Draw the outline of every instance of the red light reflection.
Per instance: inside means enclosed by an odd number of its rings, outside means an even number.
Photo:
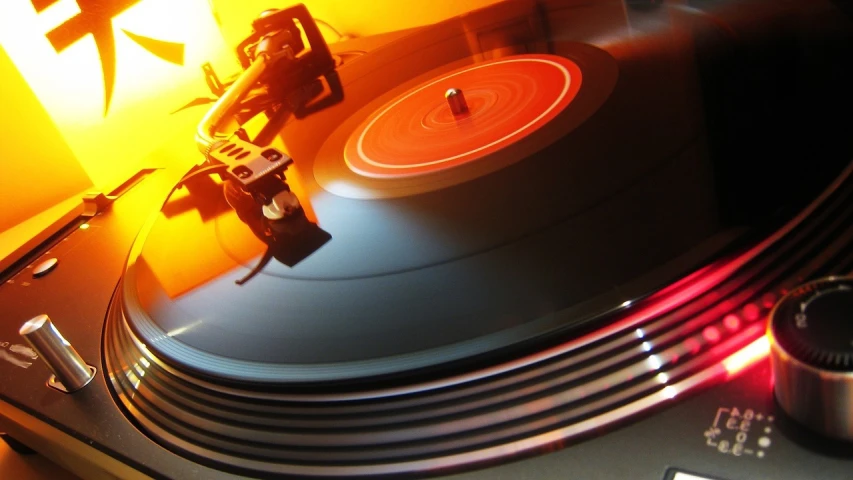
[[[743,314],[745,318],[749,321],[753,321],[758,320],[761,316],[761,311],[759,307],[751,303],[746,305],[743,309]]]
[[[772,308],[775,304],[777,299],[776,297],[777,296],[772,293],[766,293],[762,298],[762,306],[767,309],[768,309]]]
[[[730,314],[725,316],[723,320],[723,324],[727,330],[731,331],[735,331],[739,329],[741,324],[740,318],[734,314]]]
[[[684,341],[684,345],[690,352],[691,354],[695,354],[700,351],[702,346],[700,342],[694,338],[690,338]]]
[[[766,336],[762,336],[751,343],[723,360],[723,365],[726,370],[729,379],[746,368],[765,358],[769,353],[769,342]]]
[[[711,343],[717,343],[721,338],[721,334],[718,328],[713,326],[709,326],[704,329],[702,335],[704,339]]]

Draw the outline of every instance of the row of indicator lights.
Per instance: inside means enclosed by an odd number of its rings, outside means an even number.
[[[764,296],[767,301],[760,306],[753,303],[748,304],[741,309],[741,314],[730,313],[723,317],[721,321],[716,324],[705,327],[701,334],[685,339],[682,343],[685,351],[695,355],[701,351],[703,347],[719,343],[724,337],[724,332],[733,333],[741,331],[746,323],[752,323],[764,317],[765,312],[773,306],[775,297],[772,293]],[[653,342],[645,339],[645,331],[641,328],[637,328],[634,335],[643,340],[640,347],[643,352],[651,352],[654,348]],[[659,369],[663,362],[656,358],[656,354],[651,354],[649,358],[650,365],[656,365]],[[765,306],[769,303],[769,307]]]
[[[702,338],[711,344],[718,343],[723,337],[723,330],[733,333],[741,330],[745,322],[751,323],[763,318],[768,311],[774,306],[777,298],[775,294],[768,293],[761,297],[760,303],[756,302],[746,304],[741,310],[739,315],[735,313],[731,313],[724,316],[721,322],[722,329],[716,325],[712,325],[705,328],[702,333]]]
[[[743,330],[744,326],[763,319],[779,298],[776,294],[771,292],[763,295],[759,300],[746,304],[736,313],[730,313],[724,316],[718,323],[705,327],[700,335],[691,337],[683,341],[684,350],[695,355],[705,346],[716,344],[723,340],[725,333],[732,334]],[[739,372],[766,357],[769,352],[769,344],[767,338],[763,335],[755,340],[722,360],[722,364],[729,378]],[[650,353],[646,363],[651,371],[659,371],[666,362],[661,359],[660,355]],[[642,328],[637,328],[635,333],[638,338],[643,339],[640,348],[645,352],[651,352],[654,348],[653,343],[644,339],[645,334]],[[659,372],[656,376],[656,380],[665,385],[670,381],[667,373]],[[780,289],[780,295],[787,294],[788,289]]]
[[[742,328],[744,320],[751,323],[764,318],[775,305],[778,299],[788,293],[788,288],[781,288],[778,296],[771,292],[763,295],[759,301],[747,304],[741,310],[739,315],[732,313],[725,316],[722,321],[723,328],[732,333],[738,331]],[[767,357],[770,349],[769,341],[765,335],[761,336],[742,348],[722,360],[722,364],[730,378],[752,365]],[[703,338],[708,341],[714,343],[718,342],[721,337],[720,330],[714,326],[710,326],[703,330]]]
[[[731,313],[724,316],[721,322],[722,329],[715,325],[706,327],[702,333],[702,338],[711,344],[718,343],[722,338],[722,330],[732,333],[741,331],[745,323],[752,323],[765,318],[767,313],[772,309],[778,298],[775,293],[766,293],[758,301],[749,303],[741,308],[739,314]],[[769,343],[766,337],[762,335],[754,341],[723,359],[722,364],[726,371],[728,376],[731,377],[748,367],[754,364],[767,356],[769,352]],[[787,293],[787,289],[781,289],[779,294],[783,295]]]
[[[759,302],[755,302],[749,303],[742,307],[739,314],[735,313],[730,313],[724,316],[718,324],[706,326],[702,332],[702,337],[707,344],[715,344],[722,340],[724,331],[734,333],[741,330],[745,322],[751,323],[763,318],[766,312],[770,310],[775,304],[777,297],[774,293],[768,293],[763,295]],[[702,343],[691,337],[684,341],[691,353],[697,353],[701,349]],[[642,350],[647,352],[653,349],[653,345],[649,341],[644,340],[641,345]],[[638,338],[642,339],[646,336],[643,328],[637,328],[634,333]],[[780,292],[784,295],[788,291],[784,289]]]

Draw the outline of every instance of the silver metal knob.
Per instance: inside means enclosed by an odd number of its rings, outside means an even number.
[[[783,409],[795,420],[813,430],[829,437],[853,441],[853,278],[830,277],[801,285],[782,298],[771,312],[768,324],[768,334],[771,346],[771,364],[773,371],[775,395]]]
[[[94,377],[95,369],[87,364],[53,324],[47,315],[39,315],[25,322],[18,332],[32,347],[45,362],[53,374],[48,384],[53,387],[69,393],[80,389],[88,384]]]

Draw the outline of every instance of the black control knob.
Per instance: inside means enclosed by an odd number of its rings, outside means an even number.
[[[801,285],[783,297],[771,312],[768,327],[775,394],[782,408],[794,419],[813,430],[834,438],[853,441],[853,277],[830,277]]]

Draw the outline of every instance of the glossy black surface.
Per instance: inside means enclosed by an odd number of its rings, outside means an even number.
[[[111,307],[104,335],[105,363],[117,401],[151,438],[182,456],[229,471],[254,475],[310,474],[354,477],[381,474],[421,474],[504,462],[513,457],[562,445],[658,407],[737,372],[753,356],[766,329],[765,316],[778,296],[804,280],[853,270],[853,177],[852,163],[837,180],[791,221],[747,250],[723,258],[648,297],[610,315],[601,328],[521,353],[501,363],[460,368],[441,377],[409,375],[405,378],[347,384],[331,382],[281,386],[259,383],[222,381],[171,366],[137,338],[121,319],[116,304]],[[709,445],[725,452],[745,453],[745,445],[734,449],[731,439]]]
[[[583,442],[562,443],[535,452],[518,452],[501,465],[453,476],[461,480],[530,478],[543,479],[587,478],[659,480],[670,466],[728,480],[744,480],[753,478],[846,480],[852,468],[849,445],[834,443],[794,425],[773,401],[769,364],[765,360],[742,374],[702,393],[677,398],[659,411],[618,428],[598,430]],[[25,369],[2,361],[0,365],[0,429],[62,465],[70,465],[81,478],[98,478],[107,472],[119,478],[200,479],[232,479],[236,475],[201,464],[204,459],[183,457],[166,449],[144,434],[111,395],[108,374],[98,375],[88,387],[70,396],[45,386],[50,371],[39,362]],[[110,212],[92,219],[88,230],[78,230],[53,253],[63,258],[63,268],[31,284],[27,270],[0,288],[4,316],[0,326],[0,342],[16,342],[19,324],[37,313],[49,312],[84,358],[97,363],[102,351],[103,318],[127,251],[143,218],[139,212],[157,207],[156,200],[178,177],[157,174],[119,200]],[[778,427],[769,434],[772,444],[765,457],[727,455],[708,445],[704,435],[720,410],[734,407],[775,416]],[[831,266],[830,270],[822,266],[819,275],[831,274],[835,268],[853,269],[849,247],[843,257],[830,251],[825,255],[806,253],[800,263]],[[749,442],[753,445],[763,434],[760,429],[750,433]],[[831,220],[839,216],[832,212],[816,212]],[[800,252],[783,253],[784,258],[800,256]],[[451,472],[432,471],[436,477]],[[819,236],[815,249],[825,242]],[[88,268],[96,262],[100,269]]]
[[[476,464],[484,470],[460,473],[456,479],[541,479],[598,478],[660,480],[671,467],[725,480],[765,478],[796,480],[807,478],[847,480],[853,470],[849,444],[836,444],[792,424],[774,402],[768,362],[764,361],[737,376],[723,378],[721,385],[702,384],[702,393],[678,395],[626,423],[599,426],[570,442],[554,435],[552,442],[530,451],[507,450],[498,464]],[[774,46],[779,36],[751,50],[744,47],[766,37],[766,30],[803,32],[803,27],[824,41],[798,43],[798,55],[838,60],[850,43],[833,28],[849,20],[830,8],[831,3],[803,2],[828,15],[814,15],[795,10],[782,21],[760,9],[780,2],[689,2],[690,7],[713,7],[713,22],[699,11],[697,23],[716,22],[726,47],[703,59],[706,65],[742,54],[740,68],[722,69],[716,78],[724,82],[704,81],[704,107],[730,113],[717,118],[712,143],[718,159],[732,158],[729,168],[715,169],[716,193],[726,200],[724,225],[749,227],[787,217],[835,170],[832,165],[849,161],[842,144],[850,141],[848,123],[821,116],[792,117],[784,115],[787,104],[777,104],[755,84],[733,105],[725,104],[726,92],[738,87],[738,78],[763,78],[747,68]],[[117,398],[113,376],[132,378],[139,356],[111,371],[104,369],[88,387],[70,396],[44,386],[49,370],[37,362],[29,369],[0,361],[0,429],[62,463],[73,458],[82,478],[95,478],[107,471],[118,479],[137,477],[203,479],[233,478],[237,475],[206,458],[188,455],[173,445],[151,436]],[[0,288],[0,342],[15,343],[21,321],[48,312],[85,359],[105,365],[104,356],[127,354],[119,350],[104,351],[104,317],[130,245],[144,217],[170,185],[157,175],[117,202],[114,209],[92,220],[90,229],[76,231],[52,253],[62,258],[62,267],[34,283],[26,269]],[[849,193],[835,201],[836,209],[819,208],[809,216],[818,227],[793,230],[794,241],[755,260],[763,274],[755,282],[750,271],[740,274],[743,282],[724,291],[706,292],[721,312],[691,311],[693,328],[707,321],[723,329],[721,314],[733,298],[738,304],[761,300],[776,280],[853,272],[851,197]],[[718,418],[726,418],[734,408],[776,418],[769,432],[753,427],[746,440],[751,448],[765,435],[771,443],[763,457],[722,452],[705,435]],[[841,74],[813,75],[810,87],[800,91],[797,113],[845,111],[849,106],[843,69],[845,61],[822,65]],[[624,8],[624,28],[613,29],[617,38],[671,24],[658,7],[645,5],[642,9]],[[185,207],[200,219],[225,218],[215,202],[208,203],[177,196],[169,216]],[[624,352],[655,353],[668,348],[668,338],[652,339],[652,352],[644,352],[641,338],[627,339],[632,330],[622,331]],[[577,368],[608,368],[608,362],[620,362],[620,356],[594,355],[600,345],[589,344],[581,350],[591,356]],[[565,35],[587,36],[602,25],[568,9],[564,13],[579,20]],[[217,437],[238,422],[233,410],[220,422],[195,433]],[[127,397],[137,401],[164,386],[150,374],[141,390],[127,389]],[[558,408],[544,381],[531,384],[545,393],[535,403],[541,408]],[[184,401],[199,391],[176,379],[177,388],[164,393]],[[183,237],[170,250],[176,263],[191,256],[202,244],[189,240],[185,255],[174,254]],[[386,53],[402,55],[409,47],[425,48],[415,35],[406,47],[385,47]],[[272,430],[269,424],[259,426],[267,434],[300,434],[299,428]],[[784,159],[801,158],[806,168],[778,168]],[[783,43],[778,52],[779,66],[789,61],[790,43]],[[624,59],[643,42],[614,47]],[[456,471],[432,468],[416,476],[442,476]],[[229,402],[228,385],[207,383],[223,390],[214,399]],[[270,402],[259,401],[243,415],[253,417]],[[305,129],[289,124],[290,134],[308,140]],[[612,394],[584,399],[595,405],[597,400],[618,401]],[[509,385],[512,395],[526,395],[525,385]],[[322,116],[310,128],[325,134],[322,123],[331,117]],[[333,405],[318,403],[317,408],[334,416]],[[643,132],[655,131],[655,125],[632,124]],[[252,385],[255,394],[266,394],[268,385]],[[110,318],[112,328],[123,327],[120,318]],[[569,384],[563,393],[583,396]],[[321,147],[308,141],[304,153]],[[252,440],[239,442],[241,447],[257,446]],[[802,137],[790,134],[799,128],[808,133]],[[192,381],[204,384],[210,377],[199,376]],[[734,440],[734,432],[726,430],[724,439]],[[349,452],[354,447],[346,445],[335,452]],[[300,390],[287,386],[282,395]],[[382,436],[383,430],[374,428],[370,434]],[[756,118],[752,112],[773,112]],[[615,113],[609,120],[621,126]],[[492,410],[498,416],[505,403]],[[753,128],[764,133],[750,137]],[[730,4],[737,15],[724,10]],[[193,370],[181,362],[183,372]],[[202,411],[197,418],[210,420]],[[155,408],[145,414],[163,413]],[[669,373],[684,367],[678,363]],[[465,387],[479,388],[476,381]]]
[[[580,7],[570,2],[509,2],[422,30],[340,67],[346,101],[307,118],[288,122],[281,135],[295,163],[302,201],[332,239],[293,268],[273,262],[243,287],[234,284],[256,263],[264,247],[229,208],[215,184],[204,193],[172,198],[186,207],[175,212],[168,203],[127,270],[121,289],[124,318],[143,342],[167,363],[215,377],[260,382],[315,382],[372,377],[443,365],[453,361],[501,353],[504,348],[566,331],[626,302],[646,295],[701,266],[723,250],[746,241],[791,217],[845,165],[851,152],[849,136],[841,135],[836,120],[850,103],[850,89],[830,88],[850,76],[838,70],[836,53],[849,53],[850,25],[824,4],[782,10],[757,1],[748,18],[739,10],[720,9],[714,16],[676,6],[634,11],[615,1]],[[370,112],[409,87],[457,66],[524,52],[548,52],[573,58],[586,73],[578,99],[596,108],[577,126],[572,105],[554,121],[553,129],[526,139],[527,159],[456,185],[449,176],[433,179],[444,187],[430,191],[402,182],[388,184],[347,174],[340,152],[349,132]],[[808,170],[779,168],[808,154],[821,156]],[[615,85],[609,86],[606,65],[617,68]],[[385,189],[415,192],[385,198]],[[341,193],[354,189],[368,194],[354,197]],[[338,174],[345,188],[330,187]],[[832,28],[816,29],[826,17]],[[731,26],[719,26],[723,15]]]

